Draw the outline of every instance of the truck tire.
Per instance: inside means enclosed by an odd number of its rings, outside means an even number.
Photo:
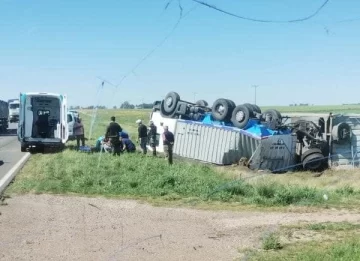
[[[168,113],[173,113],[176,109],[178,101],[180,101],[180,97],[178,93],[174,92],[169,92],[166,96],[164,100],[164,110]]]
[[[229,119],[231,116],[230,112],[231,110],[231,105],[230,105],[228,100],[224,99],[217,99],[214,103],[212,107],[212,115],[215,120],[220,121],[224,121],[229,120]]]
[[[301,157],[301,161],[302,161],[308,156],[315,153],[319,153],[322,154],[322,151],[318,148],[311,148],[307,150],[303,153],[302,153]]]
[[[207,107],[208,105],[208,103],[204,100],[198,100],[196,103],[196,105],[204,107]]]
[[[260,107],[254,104],[252,104],[255,109],[255,112],[259,113],[260,114],[261,114],[261,110]]]
[[[239,105],[237,106],[236,106],[232,113],[231,121],[235,127],[242,129],[247,125],[250,117],[250,111],[248,107],[244,105]]]
[[[23,144],[21,144],[21,152],[26,152],[26,146]]]
[[[167,118],[174,118],[175,114],[175,110],[173,113],[169,113],[165,110],[164,105],[165,107],[165,100],[162,100],[160,107],[160,113],[162,117]]]
[[[273,120],[281,122],[282,117],[280,112],[274,109],[270,109],[266,111],[263,114],[264,119],[266,120],[268,118],[265,116],[269,115],[272,121]]]
[[[249,103],[246,103],[242,105],[245,106],[249,109],[250,114],[250,118],[254,118],[255,114],[253,113],[257,110],[256,109],[253,105]]]
[[[303,159],[302,163],[304,170],[317,171],[323,170],[322,169],[324,165],[325,157],[320,153],[314,153],[307,156]]]
[[[229,99],[227,99],[227,100],[232,108],[234,109],[236,106],[235,102]]]

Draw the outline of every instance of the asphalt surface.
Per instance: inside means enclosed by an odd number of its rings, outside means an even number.
[[[8,171],[12,169],[20,160],[20,159],[24,157],[25,153],[20,151],[20,144],[17,139],[17,133],[16,135],[17,127],[17,123],[11,123],[8,130],[8,133],[4,134],[0,134],[0,180],[6,175]]]

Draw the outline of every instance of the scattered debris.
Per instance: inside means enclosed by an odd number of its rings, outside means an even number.
[[[99,209],[97,210],[102,210],[100,208],[93,204],[89,203],[88,204],[93,207]]]

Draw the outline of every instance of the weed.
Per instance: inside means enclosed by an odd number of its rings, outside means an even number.
[[[336,188],[335,192],[340,195],[345,196],[349,196],[355,194],[356,192],[353,187],[352,187],[348,185],[345,186],[337,189]]]
[[[358,229],[360,228],[360,224],[354,224],[347,222],[331,223],[333,222],[324,222],[326,223],[322,223],[308,224],[306,228],[310,230],[321,231],[344,231]]]
[[[344,241],[318,242],[314,241],[305,243],[302,243],[286,246],[281,250],[277,251],[263,253],[259,252],[253,255],[249,260],[261,260],[274,261],[283,260],[306,261],[335,261],[339,260],[346,261],[351,261],[360,260],[360,238],[357,236],[352,236]]]
[[[274,232],[271,232],[269,233],[263,237],[262,242],[262,248],[265,250],[278,250],[282,248],[282,246],[280,242],[280,237],[278,233]]]

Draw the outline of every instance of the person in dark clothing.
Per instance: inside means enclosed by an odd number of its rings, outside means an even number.
[[[121,151],[121,143],[119,133],[122,132],[122,129],[120,125],[116,122],[115,123],[115,118],[113,115],[111,118],[111,121],[106,130],[105,137],[105,139],[110,139],[110,141],[113,151],[113,155],[120,155]]]
[[[142,119],[141,121],[140,119],[135,122],[138,124],[138,142],[140,142],[140,146],[143,152],[143,154],[147,154],[147,140],[148,142],[147,127],[142,123]]]
[[[135,145],[130,139],[126,138],[120,138],[120,139],[122,143],[122,149],[121,147],[122,152],[126,150],[128,153],[132,153],[136,151],[136,147]]]
[[[74,133],[76,137],[77,142],[77,146],[78,150],[80,146],[80,140],[82,145],[84,148],[85,144],[84,127],[82,123],[82,122],[81,118],[74,118],[76,119],[74,125]]]
[[[175,139],[174,138],[174,134],[168,130],[168,126],[164,126],[164,131],[162,135],[164,152],[165,154],[165,158],[168,159],[169,164],[171,165],[173,162],[173,147]]]
[[[156,156],[156,142],[157,128],[153,122],[154,121],[150,121],[149,131],[148,134],[149,142],[153,152],[153,156]]]

